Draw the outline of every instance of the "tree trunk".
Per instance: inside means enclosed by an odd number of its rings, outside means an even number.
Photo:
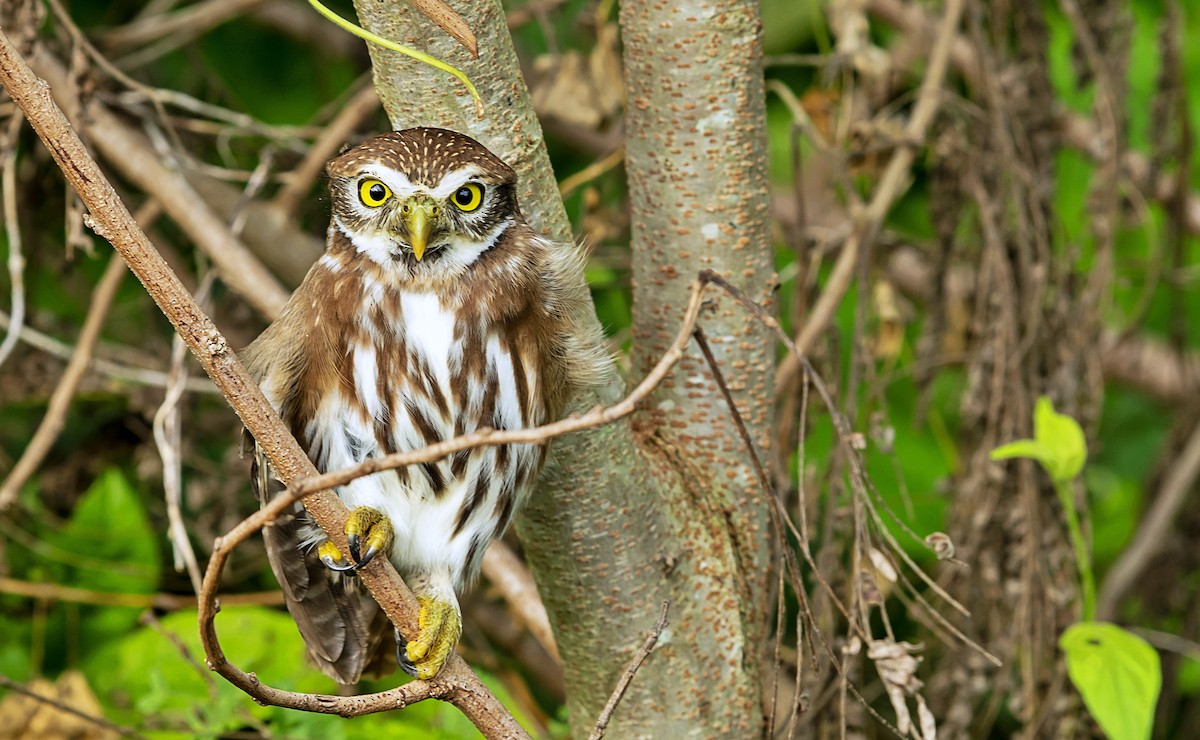
[[[585,736],[666,599],[671,601],[670,625],[634,680],[609,728],[612,737],[755,736],[763,727],[760,676],[767,626],[767,577],[771,543],[766,505],[736,430],[699,354],[691,349],[687,361],[634,420],[557,441],[551,469],[521,519],[520,533],[554,627],[564,664],[572,731]],[[718,270],[759,300],[769,301],[772,272],[765,175],[767,167],[757,4],[741,0],[731,3],[698,3],[686,12],[625,9],[627,84],[633,101],[628,159],[634,222],[636,364],[640,370],[652,364],[677,328],[688,284],[702,267]],[[477,118],[473,101],[452,77],[392,52],[372,47],[377,86],[395,128],[436,124],[474,136],[516,168],[522,181],[521,204],[530,222],[554,238],[569,238],[569,228],[499,2],[455,3],[480,42],[478,60],[403,2],[355,0],[365,28],[445,59],[467,73],[485,100],[486,116]],[[771,410],[771,350],[766,335],[726,299],[702,320],[754,440],[764,444]],[[625,386],[614,370],[598,394],[576,400],[576,410],[619,399]],[[596,317],[590,315],[580,331],[594,330]]]

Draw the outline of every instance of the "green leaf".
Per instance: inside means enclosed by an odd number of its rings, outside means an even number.
[[[100,474],[77,504],[68,523],[56,535],[57,545],[76,554],[71,560],[71,583],[98,590],[131,593],[152,593],[158,585],[160,569],[158,540],[138,495],[120,468],[109,468]],[[97,567],[98,563],[109,563],[109,567]]]
[[[272,736],[312,740],[434,740],[479,737],[469,720],[450,704],[438,701],[424,701],[404,709],[355,718],[352,723],[335,716],[257,705],[249,696],[202,666],[204,655],[200,643],[195,609],[163,615],[157,628],[139,628],[122,639],[108,643],[89,657],[83,668],[111,720],[138,726],[151,722],[182,737],[214,737],[249,726],[267,725]],[[258,607],[226,607],[217,615],[216,628],[227,656],[243,670],[256,673],[265,683],[285,690],[312,693],[338,693],[338,685],[309,665],[304,656],[304,644],[291,618],[285,611]],[[370,690],[386,690],[409,679],[400,672],[369,684]],[[506,696],[496,680],[483,672],[481,678],[502,698]],[[181,646],[192,656],[191,662],[182,655]],[[164,635],[173,633],[179,644]]]
[[[990,454],[991,460],[998,460],[1018,458],[1028,458],[1042,462],[1050,454],[1038,441],[1031,439],[1021,439],[995,448]]]
[[[1087,458],[1086,440],[1082,428],[1071,416],[1056,413],[1049,398],[1043,396],[1038,399],[1034,411],[1034,439],[1017,440],[994,449],[989,456],[994,460],[1017,458],[1028,458],[1036,460],[1043,466],[1056,484],[1062,484],[1070,481],[1081,473]]]
[[[1075,478],[1082,471],[1087,457],[1086,440],[1082,428],[1072,417],[1055,412],[1049,397],[1042,396],[1037,401],[1034,411],[1034,424],[1035,438],[1048,453],[1048,458],[1042,462],[1056,483],[1066,482]]]
[[[1155,707],[1161,686],[1161,668],[1158,654],[1145,640],[1113,624],[1094,622],[1083,622],[1070,626],[1059,639],[1059,646],[1065,652],[1068,674],[1095,720],[1111,740],[1145,740],[1151,737]]]

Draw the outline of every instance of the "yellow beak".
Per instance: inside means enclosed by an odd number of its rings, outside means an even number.
[[[438,207],[431,199],[412,196],[403,204],[402,213],[403,219],[414,255],[419,262],[422,258],[438,216]]]

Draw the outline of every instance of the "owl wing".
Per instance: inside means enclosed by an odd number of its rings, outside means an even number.
[[[286,604],[307,646],[310,659],[327,675],[342,684],[355,684],[363,674],[380,675],[394,670],[395,664],[390,642],[383,639],[391,627],[388,619],[368,592],[359,586],[356,578],[346,577],[330,570],[318,559],[314,548],[302,546],[306,530],[313,526],[301,504],[297,503],[291,511],[281,515],[263,530],[268,559],[283,592]],[[251,472],[252,485],[261,506],[284,490],[284,485],[273,476],[268,460],[246,431],[247,446],[254,445]]]

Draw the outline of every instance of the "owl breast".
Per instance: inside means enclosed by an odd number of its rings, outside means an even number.
[[[473,306],[450,305],[433,292],[389,292],[383,288],[367,286],[356,324],[345,335],[338,362],[341,382],[320,404],[307,429],[310,454],[319,470],[334,470],[385,454],[416,449],[482,428],[519,429],[543,423],[545,410],[537,372],[538,360],[506,325],[488,325]],[[524,444],[484,447],[461,452],[443,460],[360,477],[337,491],[348,507],[371,506],[391,519],[397,534],[389,557],[401,574],[447,570],[458,585],[475,575],[487,543],[504,531],[532,485],[542,460],[542,447]]]

